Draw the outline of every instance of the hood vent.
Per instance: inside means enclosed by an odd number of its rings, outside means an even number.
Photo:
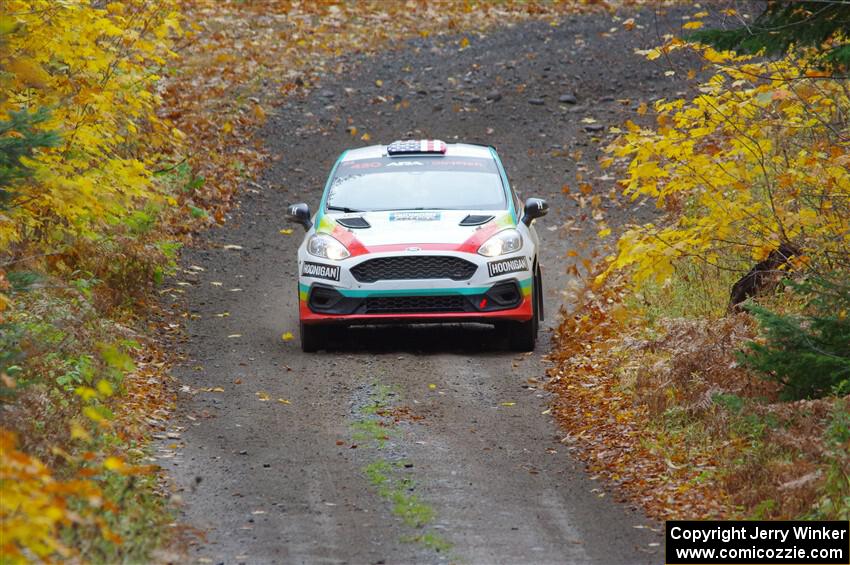
[[[474,215],[470,214],[465,217],[458,225],[465,226],[476,226],[485,224],[495,218],[491,215]]]
[[[369,228],[372,226],[362,217],[349,217],[345,218],[337,218],[336,221],[339,224],[347,228],[352,229],[362,229]]]

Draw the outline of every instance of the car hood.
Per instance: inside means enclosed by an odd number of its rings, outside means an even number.
[[[515,225],[512,217],[507,211],[491,210],[443,210],[441,211],[394,211],[368,212],[352,214],[326,215],[322,220],[329,219],[335,223],[334,230],[342,229],[349,230],[336,221],[349,224],[352,218],[363,218],[371,227],[350,229],[350,234],[366,247],[397,244],[462,244],[475,235],[481,229],[493,230],[494,227],[507,228]],[[463,220],[472,215],[479,225],[460,225]],[[494,218],[488,221],[488,217]]]

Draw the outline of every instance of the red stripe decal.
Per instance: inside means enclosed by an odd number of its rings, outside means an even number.
[[[417,247],[422,250],[476,253],[480,246],[501,228],[494,221],[473,232],[472,236],[460,244],[448,243],[413,243],[376,245],[369,247],[364,246],[351,231],[339,225],[335,225],[331,235],[347,247],[352,257],[373,253],[403,251],[411,247]]]

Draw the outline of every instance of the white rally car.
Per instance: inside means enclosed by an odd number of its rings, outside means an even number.
[[[469,144],[447,144],[438,140],[412,140],[348,150],[339,157],[330,174],[317,212],[313,217],[307,204],[290,205],[289,218],[305,227],[306,235],[298,250],[301,345],[304,351],[315,351],[327,344],[327,329],[331,326],[361,324],[470,322],[495,324],[507,333],[513,349],[533,350],[543,309],[537,235],[532,226],[533,220],[546,214],[549,208],[544,200],[530,197],[522,207],[511,187],[496,151],[491,147]]]

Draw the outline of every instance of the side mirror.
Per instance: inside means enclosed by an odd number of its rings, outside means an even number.
[[[536,219],[546,215],[549,209],[548,203],[544,200],[539,198],[530,198],[525,201],[524,213],[521,219],[522,222],[528,226]]]
[[[308,231],[312,226],[310,209],[306,203],[296,203],[298,204],[293,204],[288,207],[288,217],[289,221],[300,224]]]

